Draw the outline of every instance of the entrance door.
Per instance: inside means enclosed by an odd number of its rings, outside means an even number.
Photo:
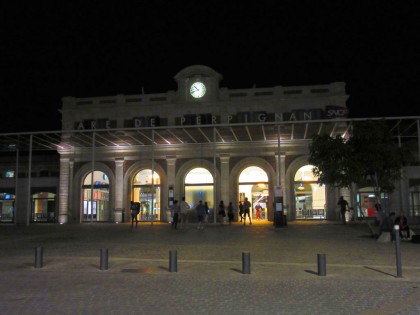
[[[318,178],[313,175],[312,171],[313,165],[307,165],[302,167],[296,172],[294,180],[295,207],[296,209],[296,219],[326,219],[325,206],[325,186],[320,186],[318,183]]]
[[[268,219],[268,215],[267,211],[268,209],[269,191],[268,178],[267,174],[264,170],[259,167],[255,166],[251,166],[244,169],[241,173],[239,177],[239,193],[238,200],[243,202],[246,196],[252,205],[252,220],[261,221],[265,221]]]

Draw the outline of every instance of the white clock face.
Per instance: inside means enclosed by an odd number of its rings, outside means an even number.
[[[200,82],[196,82],[192,84],[190,90],[190,94],[195,98],[200,98],[204,96],[206,92],[206,88],[204,84]]]

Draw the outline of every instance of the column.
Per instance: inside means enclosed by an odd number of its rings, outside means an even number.
[[[68,185],[69,189],[68,194],[68,208],[69,220],[70,222],[70,217],[73,217],[73,221],[76,221],[76,219],[80,222],[80,210],[81,209],[77,208],[78,213],[75,213],[75,209],[73,209],[73,202],[74,204],[73,198],[74,194],[73,193],[73,186],[74,166],[74,161],[70,159],[69,164],[69,176]]]
[[[59,190],[59,208],[58,223],[63,224],[68,223],[68,211],[69,189],[69,184],[70,162],[70,158],[60,158],[60,167]]]
[[[220,184],[221,194],[221,198],[224,202],[225,205],[228,205],[231,200],[230,199],[230,195],[229,174],[229,162],[230,156],[227,154],[221,154],[220,157],[221,165]],[[218,201],[215,200],[215,203],[218,204]],[[236,201],[232,201],[233,203]]]
[[[161,194],[164,196],[168,196],[167,200],[165,201],[166,207],[165,209],[168,209],[168,211],[162,212],[160,213],[166,217],[162,218],[167,222],[171,221],[170,211],[169,210],[172,205],[173,200],[176,199],[180,200],[179,199],[180,195],[176,198],[175,197],[174,192],[175,194],[175,182],[176,160],[176,156],[166,156],[167,166],[167,184],[168,194]],[[162,201],[161,204],[162,205],[161,209],[163,210],[164,201]],[[169,195],[170,190],[172,193],[172,195]],[[177,191],[181,190],[177,188]]]
[[[114,215],[114,220],[116,223],[123,222],[123,212],[125,212],[125,210],[123,206],[123,188],[124,180],[123,182],[124,176],[124,158],[116,158],[115,161],[115,192]]]
[[[167,166],[167,179],[168,187],[172,187],[175,188],[175,172],[176,160],[176,156],[166,156]]]

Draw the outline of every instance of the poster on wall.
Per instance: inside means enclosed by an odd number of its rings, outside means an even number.
[[[282,186],[280,185],[276,185],[275,188],[275,197],[283,197],[283,195]]]

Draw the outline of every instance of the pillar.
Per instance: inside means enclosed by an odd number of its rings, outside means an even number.
[[[114,213],[114,221],[117,223],[122,222],[122,217],[124,209],[123,204],[123,190],[124,166],[124,158],[116,158],[115,161],[115,190]]]
[[[234,205],[236,200],[233,200],[235,201],[230,200],[230,192],[229,171],[229,159],[230,159],[229,155],[225,154],[221,154],[220,156],[221,166],[220,183],[221,195],[221,200],[223,200],[225,205],[228,205],[230,201],[232,201]],[[215,203],[218,204],[218,201],[215,200]]]
[[[68,212],[69,190],[69,184],[70,162],[70,158],[60,158],[60,167],[59,190],[59,208],[58,223],[63,224],[68,223]]]

